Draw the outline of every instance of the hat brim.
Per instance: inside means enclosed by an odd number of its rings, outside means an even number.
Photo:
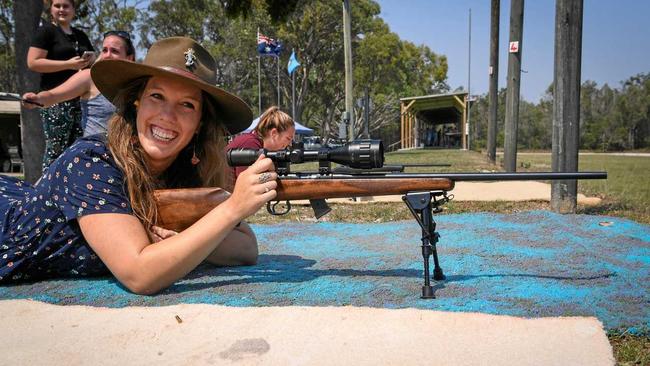
[[[157,67],[146,65],[124,60],[102,60],[95,63],[91,69],[91,77],[98,90],[111,102],[122,88],[135,79],[142,77],[162,76],[184,81],[204,91],[213,98],[221,118],[220,119],[231,134],[236,134],[244,130],[251,124],[253,117],[250,107],[238,97],[224,90],[199,79],[195,79]]]

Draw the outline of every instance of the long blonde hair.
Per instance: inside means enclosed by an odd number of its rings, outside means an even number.
[[[125,178],[125,191],[128,195],[135,216],[139,218],[147,228],[157,223],[157,211],[154,194],[154,189],[168,188],[224,187],[227,172],[224,151],[226,130],[218,120],[216,108],[212,99],[207,93],[202,92],[203,106],[200,128],[190,144],[182,150],[169,168],[159,177],[153,177],[145,162],[145,153],[138,140],[136,122],[137,114],[134,102],[140,98],[150,77],[142,77],[131,82],[117,94],[113,102],[116,108],[116,112],[109,122],[107,143],[110,150],[119,168],[123,171]],[[195,152],[200,161],[198,165],[191,165],[191,159]]]

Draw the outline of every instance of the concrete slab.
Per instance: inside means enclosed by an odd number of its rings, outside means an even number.
[[[252,365],[572,365],[614,365],[613,352],[599,321],[591,317],[546,318],[530,319],[472,313],[456,313],[411,309],[381,309],[350,307],[285,307],[239,308],[211,305],[185,304],[161,307],[134,307],[115,309],[80,306],[60,306],[25,300],[0,301],[0,321],[12,336],[0,336],[0,354],[8,365],[200,365],[223,364]]]

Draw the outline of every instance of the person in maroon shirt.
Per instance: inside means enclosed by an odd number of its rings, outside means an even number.
[[[266,149],[271,151],[283,149],[290,146],[295,134],[295,124],[291,117],[276,106],[272,106],[265,111],[260,117],[259,122],[253,131],[247,133],[243,133],[234,138],[226,147],[226,151],[243,148],[250,149]],[[238,176],[249,167],[244,166],[242,167],[232,167],[231,174],[232,179],[230,187],[234,187],[234,184]]]

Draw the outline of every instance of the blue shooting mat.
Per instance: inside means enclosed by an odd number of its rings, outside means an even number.
[[[333,306],[348,305],[387,308],[414,308],[464,312],[474,312],[529,317],[556,316],[596,316],[608,330],[647,333],[650,326],[650,226],[619,218],[583,215],[559,215],[545,210],[510,214],[478,213],[435,216],[441,236],[438,246],[440,262],[447,279],[434,284],[436,299],[428,300],[420,299],[422,280],[421,230],[415,221],[361,224],[321,222],[317,223],[283,222],[272,225],[252,225],[260,242],[260,261],[256,266],[221,268],[202,265],[181,281],[156,296],[139,296],[130,293],[110,278],[56,280],[0,286],[0,299],[33,299],[55,304],[75,304],[112,307],[169,305],[183,303],[203,303],[233,306]]]

